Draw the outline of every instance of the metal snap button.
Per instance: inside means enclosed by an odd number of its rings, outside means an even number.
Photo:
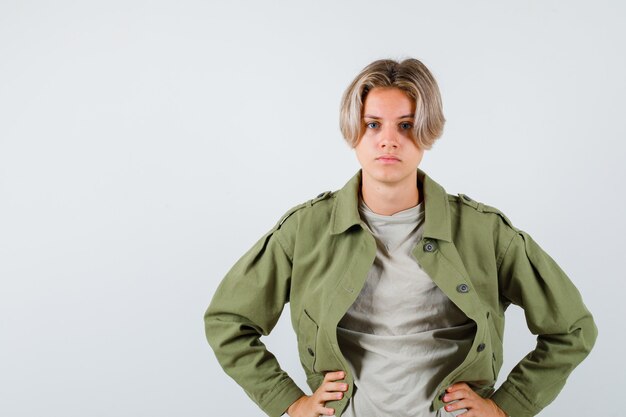
[[[432,252],[436,250],[436,244],[433,242],[427,242],[424,246],[424,250],[428,252]]]
[[[486,346],[484,343],[480,343],[477,347],[477,351],[480,352],[484,350]]]
[[[456,287],[456,288],[458,292],[463,293],[468,293],[470,289],[468,285],[466,284],[461,284]]]

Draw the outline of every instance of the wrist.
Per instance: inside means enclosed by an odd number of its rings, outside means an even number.
[[[500,408],[496,402],[489,398],[487,400],[492,403],[492,404],[499,416],[500,417],[509,417],[505,411]]]
[[[304,398],[308,398],[307,397],[306,395],[303,395],[295,401],[289,406],[287,410],[287,414],[291,417],[293,413],[298,406],[298,405]]]

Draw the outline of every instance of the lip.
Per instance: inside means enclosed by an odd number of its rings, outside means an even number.
[[[399,158],[393,155],[384,155],[377,158],[375,159],[385,162],[390,162],[399,161]]]

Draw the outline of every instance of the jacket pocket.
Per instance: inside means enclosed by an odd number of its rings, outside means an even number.
[[[500,337],[495,327],[495,325],[491,320],[489,323],[489,328],[491,333],[492,349],[491,356],[493,377],[495,381],[498,376],[500,370],[503,363],[503,342]]]
[[[299,321],[297,340],[298,338],[298,347],[300,359],[304,368],[310,372],[315,372],[316,344],[318,329],[318,325],[309,314],[305,308]]]

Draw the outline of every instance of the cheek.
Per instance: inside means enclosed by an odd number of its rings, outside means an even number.
[[[369,152],[368,149],[368,142],[365,136],[362,136],[357,144],[354,148],[355,151],[357,155],[363,155]]]
[[[368,162],[371,158],[372,152],[362,145],[361,145],[356,148],[355,147],[355,152],[357,159],[360,163],[362,165],[367,164]]]
[[[361,149],[359,149],[355,151],[356,157],[358,161],[362,164],[364,160],[364,158],[363,153]]]

